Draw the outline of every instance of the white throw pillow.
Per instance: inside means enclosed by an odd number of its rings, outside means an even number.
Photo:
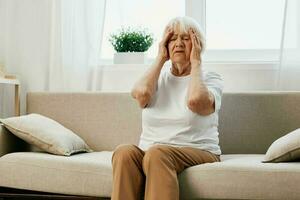
[[[297,129],[281,137],[272,143],[268,150],[266,154],[263,162],[279,162],[296,161],[294,160],[300,159],[300,128]]]
[[[90,152],[92,151],[89,147],[80,137],[70,130],[66,128],[57,122],[51,119],[41,115],[37,114],[30,114],[17,117],[13,117],[4,119],[0,119],[4,126],[11,132],[18,137],[31,144],[36,146],[41,149],[47,152],[58,155],[70,156],[71,154],[81,152]]]

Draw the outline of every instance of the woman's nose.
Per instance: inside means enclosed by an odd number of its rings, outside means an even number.
[[[175,42],[176,47],[179,46],[183,46],[183,42],[181,38],[179,36],[176,40],[176,44]]]

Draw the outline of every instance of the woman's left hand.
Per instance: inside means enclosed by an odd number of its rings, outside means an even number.
[[[193,63],[198,64],[202,63],[201,62],[201,54],[200,56],[201,47],[199,39],[194,30],[192,28],[188,30],[190,31],[189,32],[190,38],[192,42],[192,47],[190,55],[190,61],[193,66]]]

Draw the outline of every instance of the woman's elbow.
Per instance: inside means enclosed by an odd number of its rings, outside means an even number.
[[[210,102],[201,101],[196,99],[190,99],[192,100],[188,100],[187,105],[188,108],[193,112],[203,116],[206,116],[214,112],[213,111],[211,108]]]
[[[191,99],[187,101],[187,106],[192,112],[196,113],[200,112],[198,111],[203,109],[201,107],[203,106],[199,106],[199,103],[195,100],[194,100]]]
[[[151,97],[151,91],[150,93],[149,89],[145,88],[140,88],[138,89],[133,89],[131,92],[132,97],[136,99],[138,102],[141,108],[145,108],[145,107],[148,103]]]

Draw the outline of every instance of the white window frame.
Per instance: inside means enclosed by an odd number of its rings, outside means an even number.
[[[204,33],[205,36],[206,34],[206,0],[185,0],[185,15],[193,18],[197,21],[199,22],[203,29]]]
[[[211,50],[207,50],[207,48],[203,56],[204,63],[272,63],[276,64],[279,62],[279,58],[280,50],[278,49],[245,49]],[[203,27],[204,34],[206,34],[206,0],[185,0],[186,10],[186,16],[192,17],[198,21]]]
[[[278,64],[280,59],[280,49],[237,49],[215,50],[210,50],[206,49],[203,55],[203,62],[206,63],[226,64],[230,63],[241,64],[273,64],[274,66]],[[185,0],[185,15],[193,18],[200,23],[204,32],[204,35],[206,35],[206,0]],[[100,64],[112,64],[112,59],[101,59]],[[148,59],[148,64],[152,63],[154,59]],[[282,25],[284,21],[283,18]]]

